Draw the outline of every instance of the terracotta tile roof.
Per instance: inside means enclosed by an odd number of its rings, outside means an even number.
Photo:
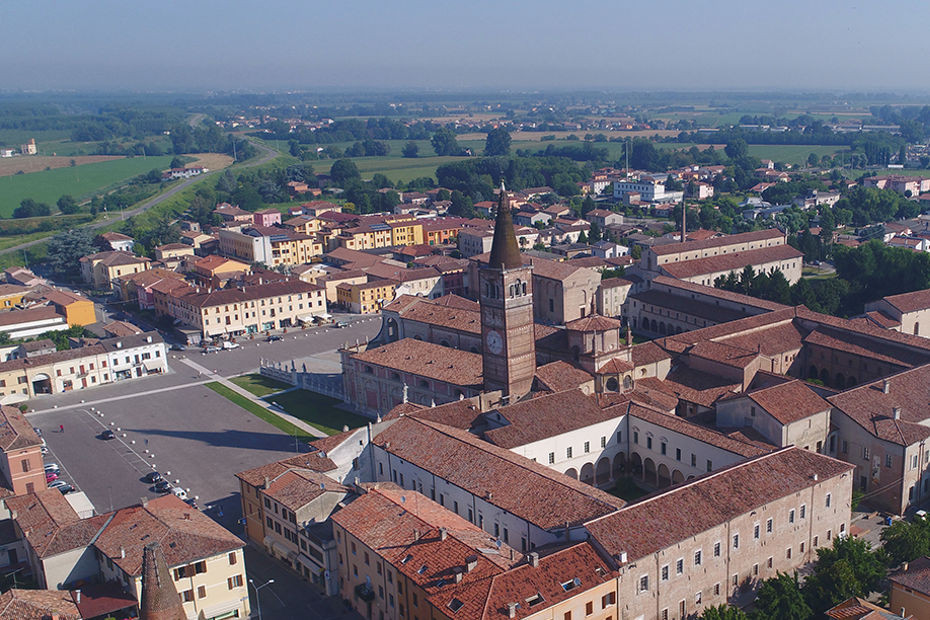
[[[535,375],[536,381],[549,391],[556,392],[575,389],[584,384],[592,381],[593,377],[589,373],[561,360],[537,367]]]
[[[652,248],[657,256],[701,250],[744,243],[763,241],[771,239],[784,239],[785,234],[776,229],[768,229],[719,237],[710,239],[691,241],[671,245],[657,246]]]
[[[924,425],[928,418],[927,405],[930,400],[930,366],[923,366],[895,374],[881,381],[872,382],[831,396],[827,399],[830,403],[876,437],[897,444],[907,446],[930,437],[930,427]],[[899,420],[894,417],[895,407],[899,409]],[[887,381],[888,393],[884,392]]]
[[[870,311],[865,313],[867,318],[878,326],[887,329],[897,328],[901,326],[901,322],[889,316],[881,311]]]
[[[913,312],[930,308],[930,289],[927,289],[918,291],[896,295],[888,296],[883,299],[903,313]]]
[[[629,287],[633,285],[633,282],[627,279],[620,277],[610,278],[602,279],[600,285],[601,289],[609,289],[621,287]]]
[[[797,318],[808,321],[837,328],[849,334],[853,334],[863,337],[868,337],[866,341],[873,343],[877,341],[886,343],[904,345],[907,350],[921,349],[930,352],[930,339],[869,325],[858,325],[849,320],[814,312],[803,306],[796,306],[795,311]]]
[[[894,614],[871,603],[864,599],[857,597],[853,597],[838,604],[825,612],[826,617],[836,620],[901,620],[902,617]]]
[[[343,247],[338,247],[324,255],[324,258],[330,259],[334,259],[340,262],[345,262],[361,268],[371,267],[373,265],[382,262],[383,258],[379,256]]]
[[[523,557],[521,553],[502,543],[499,549],[494,538],[476,526],[418,493],[398,488],[391,484],[371,485],[370,490],[333,515],[332,520],[371,549],[418,586],[438,609],[443,610],[455,599],[457,610],[454,617],[481,618],[486,601],[489,579],[521,561]],[[465,569],[469,558],[476,562],[471,570]],[[456,584],[456,573],[461,573],[460,581]]]
[[[295,512],[315,499],[329,492],[340,493],[347,493],[351,490],[324,474],[306,470],[292,470],[283,473],[271,480],[269,486],[261,491],[263,495],[269,497],[290,510]]]
[[[495,446],[465,431],[413,417],[403,417],[375,437],[372,443],[399,457],[543,529],[563,527],[605,514],[624,504],[622,500],[503,448]],[[521,480],[521,485],[515,485],[514,480]]]
[[[696,317],[717,323],[721,323],[743,318],[750,313],[734,308],[720,306],[701,299],[695,299],[655,289],[650,289],[629,295],[628,299],[633,299],[645,306],[650,305]]]
[[[406,338],[377,348],[349,355],[352,359],[456,385],[474,387],[483,386],[483,363],[481,355],[409,338]]]
[[[414,268],[398,267],[383,263],[377,263],[368,268],[368,273],[378,277],[397,281],[398,282],[410,282],[433,278],[437,279],[441,277],[441,273],[435,268],[427,266]]]
[[[31,423],[28,422],[22,412],[16,407],[4,405],[0,407],[0,448],[4,451],[18,450],[42,445],[42,441],[36,433]]]
[[[262,299],[321,290],[321,286],[295,279],[271,282],[245,287],[244,290],[239,288],[219,289],[206,293],[196,293],[188,294],[184,298],[187,303],[200,308]]]
[[[0,620],[48,620],[53,617],[62,620],[81,620],[82,616],[68,591],[54,590],[33,590],[11,589],[0,595]]]
[[[107,517],[97,516],[82,520],[60,492],[56,489],[44,489],[32,494],[11,497],[6,500],[7,507],[16,514],[14,519],[38,557],[42,558],[89,545],[106,521]]]
[[[586,396],[579,388],[542,396],[486,412],[485,417],[490,425],[506,424],[483,432],[485,439],[495,445],[505,448],[512,449],[613,419],[622,417],[623,413],[602,409],[594,397]]]
[[[806,418],[812,415],[830,410],[832,405],[815,393],[803,382],[796,380],[749,392],[747,396],[782,424],[790,424]]]
[[[706,407],[712,407],[717,400],[733,391],[741,388],[741,384],[732,382],[718,376],[696,370],[683,366],[679,366],[669,373],[664,380],[653,377],[642,378],[636,381],[636,388],[648,388]]]
[[[627,413],[633,418],[637,418],[662,427],[685,436],[691,437],[702,442],[743,457],[752,458],[769,452],[772,450],[764,450],[755,445],[737,440],[719,431],[694,423],[675,415],[660,412],[648,407],[643,406],[635,402],[630,402]]]
[[[687,278],[705,274],[731,271],[738,272],[748,265],[757,265],[793,259],[799,259],[803,258],[803,253],[789,245],[780,245],[741,252],[735,252],[702,258],[660,265],[659,268],[675,278]]]
[[[853,465],[795,447],[789,447],[769,454],[760,456],[672,487],[668,490],[586,524],[587,529],[600,546],[613,557],[626,551],[628,561],[633,562],[713,528],[780,498],[796,493],[852,470]],[[818,482],[813,479],[814,473],[818,475]]]
[[[924,556],[908,563],[905,571],[904,567],[890,574],[888,578],[893,584],[900,585],[920,593],[926,596],[930,596],[930,557]]]
[[[769,356],[779,356],[791,351],[796,351],[802,348],[805,331],[793,322],[786,322],[771,326],[765,329],[759,330],[722,338],[720,342],[749,351],[754,351]]]
[[[160,544],[169,567],[178,566],[242,548],[246,543],[205,515],[172,494],[168,494],[148,501],[146,505],[139,505],[123,508],[103,516],[109,519],[103,530],[93,543],[94,547],[129,575],[140,576],[142,571],[142,559],[145,546],[157,540]]]
[[[761,308],[769,310],[781,310],[789,308],[789,306],[754,297],[717,288],[659,275],[652,279],[653,284],[661,285],[697,294],[702,296],[744,304],[748,307]]]
[[[55,307],[49,306],[42,306],[20,310],[16,310],[0,313],[0,326],[14,325],[36,321],[41,321],[55,318],[57,317],[64,318],[63,315],[59,314]]]
[[[880,361],[898,366],[902,368],[924,364],[930,361],[926,351],[916,351],[885,342],[875,341],[857,334],[822,326],[817,328],[804,338],[804,344],[814,345]],[[863,329],[869,326],[862,325]]]
[[[630,371],[634,368],[633,364],[615,357],[606,363],[597,370],[595,374],[599,375],[614,374],[623,374]]]
[[[135,264],[151,262],[151,259],[137,256],[129,252],[121,251],[106,251],[84,256],[79,259],[80,262],[100,262],[107,266],[131,265]]]
[[[755,351],[751,351],[719,341],[708,341],[697,342],[689,348],[688,354],[693,357],[705,359],[736,368],[745,368],[752,364],[760,354]]]
[[[622,322],[616,319],[611,318],[595,314],[593,314],[576,319],[565,324],[567,330],[586,332],[591,331],[604,331],[622,328]]]
[[[291,457],[237,473],[236,477],[253,486],[263,485],[266,478],[270,480],[280,475],[290,468],[305,468],[322,473],[334,470],[337,466],[332,460],[318,453],[303,454]]]
[[[533,266],[533,275],[554,280],[563,281],[569,278],[582,269],[590,270],[590,268],[568,262],[561,262],[538,258],[531,257],[530,262]]]
[[[655,363],[671,357],[665,350],[653,341],[648,342],[633,346],[631,351],[633,362],[635,366],[641,366]]]
[[[231,264],[237,267],[241,265],[241,270],[248,270],[248,265],[228,258],[217,255],[209,255],[197,260],[194,264],[194,266],[200,269],[211,271],[226,265]]]
[[[615,578],[616,573],[610,570],[609,566],[590,543],[583,542],[541,557],[538,566],[534,567],[528,563],[524,563],[491,579],[483,614],[474,618],[499,619],[509,617],[508,604],[519,603],[513,617],[518,619],[537,614],[537,610],[526,601],[539,594],[542,599],[541,608],[550,607],[579,595],[577,589],[566,590],[561,584],[579,579],[581,591],[588,590]]]

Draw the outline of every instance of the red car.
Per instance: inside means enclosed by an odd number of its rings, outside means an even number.
[[[59,477],[57,473],[53,472],[46,472],[46,482],[48,483],[57,480]]]

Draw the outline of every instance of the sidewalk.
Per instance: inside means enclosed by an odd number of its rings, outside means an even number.
[[[196,370],[204,376],[223,385],[231,390],[257,404],[276,416],[292,424],[316,438],[322,438],[328,436],[323,431],[289,414],[271,406],[270,403],[255,395],[218,374],[201,365],[183,357],[180,361],[185,364]]]

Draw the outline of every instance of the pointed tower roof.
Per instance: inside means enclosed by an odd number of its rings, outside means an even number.
[[[142,587],[140,620],[186,620],[187,616],[184,610],[181,599],[175,587],[163,553],[157,541],[145,546],[143,553],[142,574]]]
[[[505,188],[502,181],[500,191],[499,202],[496,217],[493,238],[488,267],[496,269],[509,269],[522,266],[522,260],[515,234],[511,211]]]

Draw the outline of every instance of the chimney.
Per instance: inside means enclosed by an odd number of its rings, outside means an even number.
[[[123,348],[122,347],[122,343],[121,341],[117,341],[116,343],[116,347],[119,349]]]
[[[465,571],[470,572],[477,567],[478,555],[470,555],[466,557]]]
[[[532,552],[527,555],[529,564],[534,568],[539,566],[539,554],[536,552]]]
[[[633,342],[633,340],[631,328],[629,324],[627,324],[626,329],[626,346],[628,347],[632,346]]]
[[[146,338],[146,342],[149,343],[153,342],[152,341],[152,337],[151,336],[147,336]]]
[[[414,540],[417,541],[420,539],[420,531],[417,529],[415,529],[414,532]]]
[[[265,476],[264,479],[264,483],[263,488],[266,489],[270,486],[270,481],[268,476]]]
[[[902,570],[903,572],[907,572],[909,567],[909,563],[908,562],[904,562],[902,565]]]
[[[518,603],[514,602],[512,602],[507,604],[508,614],[508,618],[515,618],[516,612],[517,606],[518,608]]]
[[[459,583],[463,580],[464,571],[461,567],[455,567],[453,570],[455,583]]]
[[[441,541],[445,541],[447,537],[447,529],[444,527],[440,527],[439,530],[439,537]]]
[[[125,548],[122,546],[119,547],[120,552],[120,556],[121,558],[125,558]]]
[[[143,496],[141,499],[141,504],[143,508],[147,507],[148,502],[148,498],[147,496]]]
[[[819,475],[816,473],[815,472],[812,476],[812,478],[815,482],[819,480]]]
[[[892,416],[893,414],[893,419],[898,420],[902,419],[901,418],[901,408],[899,407],[894,407],[893,409]]]
[[[883,381],[882,388],[882,392],[887,395],[890,391],[890,382],[888,379],[884,379]]]
[[[80,605],[81,599],[81,591],[82,590],[78,589],[75,592],[75,603],[76,605]]]

